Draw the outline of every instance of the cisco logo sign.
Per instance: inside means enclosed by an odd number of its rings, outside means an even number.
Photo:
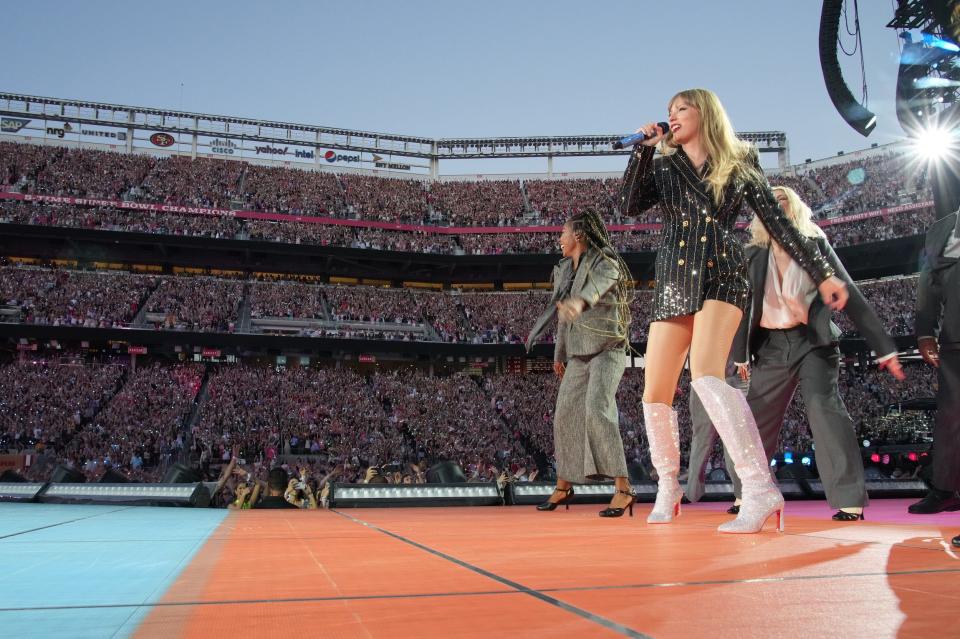
[[[361,159],[359,154],[351,155],[340,154],[331,150],[324,153],[324,158],[328,163],[343,162],[360,162]]]
[[[238,148],[238,145],[229,139],[218,139],[220,138],[211,140],[209,144],[211,152],[215,154],[228,155],[233,155]]]

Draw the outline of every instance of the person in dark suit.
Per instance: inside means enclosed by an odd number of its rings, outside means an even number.
[[[814,284],[755,218],[750,227],[752,238],[746,249],[750,278],[753,285],[752,312],[746,314],[735,337],[731,353],[743,380],[750,380],[747,401],[757,422],[767,461],[775,454],[784,417],[798,385],[803,396],[817,457],[817,464],[828,502],[837,511],[833,517],[837,521],[863,520],[863,508],[867,502],[863,464],[854,426],[839,394],[838,381],[840,357],[838,341],[841,332],[831,320],[831,310],[818,298]],[[895,343],[885,330],[881,321],[848,274],[820,228],[813,223],[811,210],[790,187],[776,186],[773,191],[781,207],[801,233],[813,239],[818,249],[845,283],[849,292],[847,313],[878,358],[879,368],[887,370],[898,380],[904,379]],[[734,479],[735,494],[740,498],[740,487]]]
[[[692,386],[733,458],[744,487],[744,503],[736,519],[719,526],[722,533],[757,533],[774,513],[782,526],[783,497],[770,477],[756,425],[742,394],[724,382],[724,368],[736,330],[749,303],[750,286],[742,245],[733,232],[741,206],[745,201],[768,228],[771,234],[810,276],[828,305],[841,309],[846,301],[846,287],[814,244],[787,221],[763,175],[755,148],[738,139],[722,105],[713,91],[694,88],[675,95],[668,104],[669,132],[652,122],[638,129],[648,137],[632,154],[625,173],[621,195],[621,214],[634,217],[658,203],[663,220],[662,244],[657,252],[655,302],[647,344],[643,412],[652,461],[658,473],[658,494],[648,523],[670,523],[678,513],[682,492],[677,479],[679,471],[679,439],[677,418],[672,406],[681,370],[689,355]],[[662,142],[662,157],[654,159],[654,146]]]
[[[554,445],[558,480],[553,496],[538,506],[539,510],[554,510],[559,504],[568,505],[574,494],[573,485],[589,478],[614,477],[616,491],[609,507],[599,513],[605,517],[620,517],[628,509],[631,515],[635,495],[629,482],[623,443],[620,434],[616,392],[625,369],[630,319],[629,309],[631,281],[628,268],[613,248],[602,220],[593,210],[572,216],[564,225],[559,241],[563,257],[551,273],[554,289],[550,306],[537,320],[526,341],[528,352],[555,316],[559,315],[554,350],[554,371],[561,380],[554,416]]]
[[[926,235],[923,264],[918,283],[916,324],[915,328],[920,352],[925,362],[935,367],[938,375],[937,412],[933,435],[933,455],[931,487],[923,500],[909,506],[909,513],[923,514],[960,510],[960,379],[960,265],[960,225],[957,211],[935,222]]]

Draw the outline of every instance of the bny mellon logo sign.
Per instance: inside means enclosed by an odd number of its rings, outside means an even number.
[[[400,163],[384,162],[384,158],[376,154],[372,154],[373,162],[376,167],[379,168],[397,170],[404,170],[408,171],[411,170],[411,165]]]

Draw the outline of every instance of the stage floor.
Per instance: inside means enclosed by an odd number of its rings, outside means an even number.
[[[906,500],[874,500],[863,523],[836,523],[824,502],[787,502],[785,534],[775,533],[772,518],[765,532],[755,535],[721,535],[714,528],[727,519],[725,503],[689,505],[675,524],[654,526],[644,522],[650,504],[640,505],[633,518],[600,519],[599,506],[573,506],[569,512],[538,513],[531,507],[349,509],[340,511],[227,511],[137,507],[0,504],[0,635],[7,637],[482,637],[805,637],[960,637],[960,553],[948,543],[960,530],[960,513],[908,517]]]

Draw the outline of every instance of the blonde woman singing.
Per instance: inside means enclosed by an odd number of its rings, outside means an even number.
[[[846,287],[813,243],[787,220],[761,171],[755,149],[738,139],[718,96],[706,89],[692,89],[676,94],[668,103],[669,131],[663,131],[653,122],[638,129],[649,137],[634,151],[625,173],[621,202],[623,215],[635,216],[658,203],[663,215],[663,240],[656,257],[656,294],[647,347],[643,410],[652,461],[658,473],[658,495],[648,523],[667,523],[679,514],[682,492],[677,477],[679,470],[679,436],[676,412],[671,408],[681,370],[689,355],[693,388],[731,455],[743,486],[743,503],[737,518],[718,527],[722,533],[757,533],[771,515],[777,514],[778,528],[782,530],[783,497],[771,479],[757,427],[743,394],[724,383],[724,369],[734,336],[749,301],[750,286],[743,247],[733,233],[737,215],[744,200],[787,253],[810,275],[826,305],[839,310],[847,301]],[[654,159],[654,147],[661,144],[662,157]]]

